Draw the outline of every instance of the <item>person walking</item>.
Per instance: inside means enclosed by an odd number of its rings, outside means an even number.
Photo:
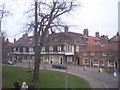
[[[84,65],[83,68],[84,72],[86,69],[86,65]]]
[[[103,70],[100,66],[100,70],[99,70],[102,75],[103,71]]]

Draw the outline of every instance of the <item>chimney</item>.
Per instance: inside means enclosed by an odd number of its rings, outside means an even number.
[[[26,33],[24,34],[23,35],[24,38],[28,37],[28,33]]]
[[[7,44],[9,41],[8,37],[6,40]]]
[[[119,32],[117,32],[116,36],[119,36]]]
[[[14,38],[14,44],[16,42],[16,38]]]
[[[83,34],[85,35],[83,36],[88,36],[88,29],[84,29]]]
[[[95,35],[97,37],[99,37],[99,32],[96,32]]]
[[[68,31],[68,26],[66,24],[64,27],[64,32],[67,33]]]

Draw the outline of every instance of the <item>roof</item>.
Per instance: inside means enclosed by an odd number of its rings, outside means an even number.
[[[22,37],[12,45],[15,46],[13,47],[18,46],[22,47],[22,46],[26,47],[33,46],[33,41],[34,43],[33,36],[25,36],[27,37]]]
[[[104,51],[113,50],[118,51],[118,44],[114,43],[111,44],[101,45],[88,46],[81,48],[80,52],[81,51],[88,51],[86,52],[90,51],[94,51],[95,52],[100,51]]]
[[[59,45],[72,44],[72,45],[76,44],[74,45],[85,45],[88,43],[84,40],[86,39],[82,37],[84,36],[81,34],[70,32],[59,32],[61,33],[57,33],[49,34],[49,35],[45,41],[45,45],[44,43],[45,46],[50,45],[48,46],[52,45],[50,46]],[[19,46],[22,47],[23,46],[28,47],[33,46],[34,43],[33,36],[25,36],[21,37],[18,41],[15,42],[13,46],[15,47]]]
[[[88,37],[84,37],[87,39],[88,45],[92,46],[93,45],[99,45],[100,43],[100,39],[96,37],[90,36],[86,36]],[[96,41],[97,41],[97,42],[96,43]]]
[[[120,42],[120,36],[116,35],[112,37],[109,41],[111,43]]]
[[[75,45],[73,44],[78,45],[85,45],[88,43],[85,41],[85,37],[84,39],[82,34],[81,34],[70,32],[64,33],[66,32],[62,32],[58,33],[54,33],[49,35],[47,39],[47,41],[45,45],[54,45],[52,46],[56,45],[60,45],[71,44]]]

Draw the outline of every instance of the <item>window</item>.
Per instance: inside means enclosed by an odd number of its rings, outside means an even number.
[[[12,51],[10,52],[14,52],[14,48],[9,49]]]
[[[110,65],[114,65],[114,61],[113,60],[109,60],[108,63]]]
[[[42,47],[42,51],[45,51],[45,47]]]
[[[93,64],[98,64],[98,60],[94,59],[93,62]]]
[[[61,51],[61,46],[58,46],[57,49],[59,51]]]
[[[85,55],[83,56],[87,56],[87,53],[86,52],[82,53]]]
[[[84,64],[88,65],[89,63],[89,59],[85,59],[83,60],[83,64]]]
[[[14,53],[16,50],[16,48],[13,48]]]
[[[18,51],[18,47],[16,47],[16,51]]]
[[[45,49],[45,51],[49,51],[49,46],[46,46]]]
[[[104,51],[102,54],[103,56],[107,56],[107,55]]]
[[[24,53],[26,50],[26,48],[24,46],[23,49]]]
[[[94,56],[96,54],[93,52],[91,52],[91,56]]]
[[[29,50],[31,52],[33,52],[33,47],[30,47]]]
[[[23,52],[23,47],[20,47],[20,52]]]
[[[24,59],[27,60],[27,55],[26,56],[25,54]]]
[[[49,51],[53,51],[53,46],[49,46]]]
[[[99,61],[100,66],[104,66],[104,61],[102,60]]]
[[[26,52],[29,52],[29,48],[27,46],[26,48]]]
[[[76,46],[76,52],[79,51],[79,46]]]
[[[61,45],[61,51],[64,51],[64,45]]]
[[[57,46],[54,46],[53,49],[53,51],[57,51]]]
[[[14,55],[13,59],[14,58],[16,61],[17,59],[17,55]]]
[[[66,45],[66,52],[72,52],[72,45]]]

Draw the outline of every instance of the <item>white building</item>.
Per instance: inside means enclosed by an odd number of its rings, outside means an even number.
[[[41,60],[42,62],[51,63],[59,63],[63,64],[67,63],[68,64],[72,64],[76,63],[75,55],[74,57],[76,51],[79,51],[80,47],[87,44],[85,39],[82,34],[70,32],[68,32],[68,28],[66,25],[64,32],[56,33],[49,34],[49,36],[48,36],[44,45],[42,49],[42,53],[41,51],[42,56]],[[22,62],[30,60],[33,60],[34,62],[34,41],[33,36],[28,36],[28,34],[24,34],[23,37],[21,37],[17,42],[15,39],[14,44],[11,50],[12,56],[12,60],[15,62]],[[78,66],[79,65],[79,61],[77,61]]]

